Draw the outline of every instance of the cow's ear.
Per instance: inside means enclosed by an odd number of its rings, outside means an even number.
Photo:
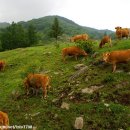
[[[107,53],[107,56],[111,55],[109,54],[111,53]]]

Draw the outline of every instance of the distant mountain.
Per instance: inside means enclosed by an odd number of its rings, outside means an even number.
[[[112,35],[113,37],[114,32],[110,30],[106,29],[104,30],[100,30],[88,27],[78,25],[78,24],[73,21],[66,18],[59,16],[55,16],[56,15],[52,16],[46,16],[41,18],[35,19],[30,20],[26,22],[24,21],[17,22],[20,24],[24,27],[26,28],[31,24],[35,27],[38,32],[42,33],[42,36],[44,36],[44,38],[47,38],[49,31],[50,33],[51,27],[52,25],[55,17],[57,17],[59,21],[59,23],[62,29],[63,29],[63,33],[66,35],[71,36],[78,34],[87,33],[92,38],[97,39],[101,38],[104,34]],[[3,28],[9,26],[9,23],[1,23],[0,26],[0,28]]]
[[[10,24],[6,22],[1,22],[0,25],[0,29],[2,29],[8,27]]]
[[[51,27],[53,23],[55,17],[57,17],[59,21],[59,23],[63,30],[64,34],[69,35],[67,36],[72,36],[78,34],[85,33],[90,34],[88,35],[92,38],[98,39],[101,38],[104,34],[113,35],[114,32],[110,30],[106,29],[104,30],[100,30],[88,27],[82,26],[79,25],[71,20],[68,19],[60,16],[46,16],[41,18],[35,19],[33,19],[29,21],[26,22],[22,21],[18,23],[22,24],[26,29],[31,23],[37,30],[38,31],[39,31],[45,34],[45,36],[47,35],[50,30]]]

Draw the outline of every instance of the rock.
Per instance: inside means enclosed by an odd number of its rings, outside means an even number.
[[[117,83],[116,88],[122,88],[122,84],[118,84]]]
[[[95,52],[92,56],[92,58],[96,58],[99,54],[99,52]]]
[[[76,117],[76,118],[74,126],[75,129],[82,129],[83,127],[83,117]]]
[[[59,75],[61,73],[57,72],[54,72],[55,75]]]
[[[69,93],[68,96],[70,96],[75,92],[73,91]]]
[[[115,86],[117,87],[115,88],[121,88],[129,85],[129,82],[127,81],[123,81]]]
[[[61,106],[62,110],[63,109],[69,110],[70,105],[68,103],[64,102],[63,102]]]
[[[87,81],[89,80],[87,76],[85,79],[85,82],[89,82]]]
[[[74,85],[77,86],[79,86],[79,84]]]
[[[47,74],[51,72],[50,70],[44,70],[39,73],[43,74]]]
[[[100,86],[92,86],[88,88],[85,88],[81,90],[83,94],[84,93],[91,94],[95,91],[105,86],[102,86],[104,85]]]
[[[32,130],[37,130],[37,126],[36,128],[34,125]]]
[[[82,89],[82,93],[85,93],[92,94],[94,90],[93,90],[90,88],[84,88],[86,89]]]
[[[60,100],[56,98],[51,101],[54,103],[58,101]]]
[[[74,73],[68,80],[68,82],[70,82],[74,80],[79,77],[85,73],[86,73],[87,69],[88,71],[88,66],[84,66],[86,67],[83,67],[79,70]]]
[[[18,90],[14,90],[11,92],[11,96],[13,100],[18,100],[16,99],[20,98],[20,92]]]
[[[40,114],[40,112],[38,112],[30,115],[32,116],[30,117],[34,117]]]
[[[125,71],[122,70],[116,70],[115,73],[121,73]]]
[[[44,52],[43,55],[48,55],[52,54],[52,52]]]
[[[55,113],[54,118],[57,118],[58,116],[58,114],[56,114]]]
[[[111,104],[104,103],[104,106],[109,107],[110,105]]]
[[[75,71],[76,70],[79,70],[87,65],[82,64],[78,64],[74,66]]]

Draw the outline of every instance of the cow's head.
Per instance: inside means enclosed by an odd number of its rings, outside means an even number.
[[[121,29],[123,28],[118,26],[114,28],[117,30]]]
[[[72,36],[70,39],[70,42],[74,42],[74,38]]]
[[[103,61],[107,62],[109,58],[110,54],[109,52],[105,52],[107,53],[103,53],[103,58],[102,56],[103,60]]]

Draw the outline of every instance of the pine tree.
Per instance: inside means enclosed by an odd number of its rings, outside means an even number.
[[[28,42],[29,46],[32,45],[37,44],[38,40],[37,32],[36,31],[34,26],[32,25],[31,24],[28,28],[27,36],[28,38]]]
[[[27,40],[26,33],[23,27],[20,25],[13,22],[10,26],[5,29],[1,35],[1,43],[3,50],[9,49],[13,49],[21,47],[23,47],[27,46],[27,42],[26,42]]]
[[[54,21],[51,28],[50,36],[56,39],[56,43],[58,39],[58,35],[59,37],[62,33],[62,30],[60,26],[59,27],[59,22],[57,17],[55,17]]]

